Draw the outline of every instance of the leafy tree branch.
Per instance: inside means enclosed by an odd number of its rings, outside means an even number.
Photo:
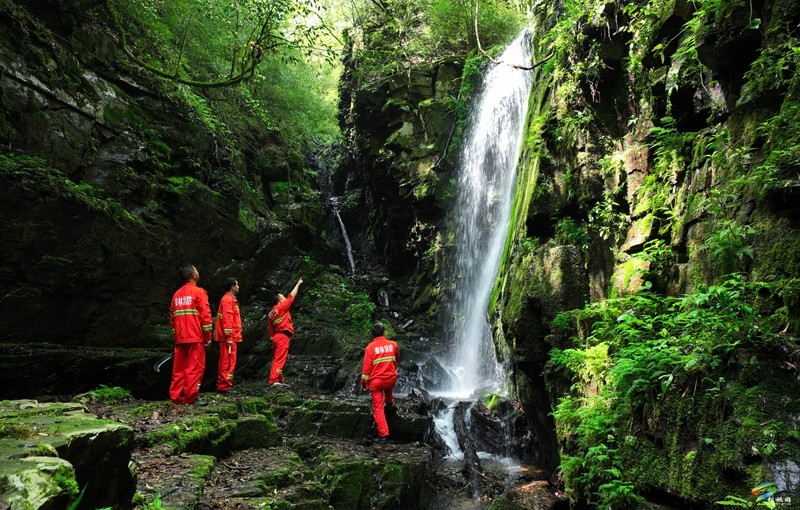
[[[310,8],[311,0],[278,0],[274,1],[250,0],[223,2],[204,7],[189,1],[182,4],[190,11],[180,31],[173,62],[167,57],[159,58],[137,49],[135,43],[123,23],[122,0],[105,0],[104,4],[109,13],[115,37],[119,45],[131,62],[152,73],[163,78],[198,88],[215,88],[232,86],[253,78],[259,65],[267,54],[275,55],[287,60],[293,60],[296,53],[313,47],[317,30],[332,31],[325,24],[320,14]],[[192,71],[192,67],[187,60],[187,44],[191,38],[196,46],[208,48],[210,53],[217,49],[216,64],[222,62],[220,77],[207,79]],[[306,24],[295,21],[312,15],[316,17],[315,22]],[[203,64],[214,67],[213,58]],[[219,49],[226,44],[227,50]]]
[[[476,0],[475,7],[475,14],[473,19],[475,39],[479,52],[492,62],[494,64],[504,63],[491,57],[483,48],[480,41],[478,25],[480,0]],[[523,70],[532,70],[542,65],[551,59],[555,54],[555,52],[551,52],[549,56],[538,62],[528,67],[510,63],[506,64],[512,67]]]

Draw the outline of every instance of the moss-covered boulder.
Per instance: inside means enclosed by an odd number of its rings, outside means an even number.
[[[41,403],[34,401],[3,401],[0,406],[0,499],[15,508],[14,501],[22,508],[63,508],[66,502],[76,499],[82,491],[84,504],[91,508],[107,507],[128,508],[135,489],[135,480],[129,469],[133,440],[133,430],[124,424],[100,419],[86,412],[81,404]]]
[[[326,396],[302,397],[289,393],[271,396],[272,403],[278,407],[275,412],[287,434],[309,436],[329,436],[350,439],[366,439],[375,435],[370,397],[363,395],[356,397],[332,397]],[[393,440],[405,442],[423,441],[430,422],[430,416],[418,414],[413,403],[396,400],[397,412],[387,412],[387,420]]]
[[[16,459],[7,458],[5,450],[0,452],[5,458],[0,464],[0,503],[5,504],[4,508],[28,508],[32,509],[47,508],[62,508],[77,497],[74,469],[70,463],[60,458],[35,456]]]
[[[426,503],[431,497],[430,485],[425,483],[429,456],[427,449],[408,449],[401,446],[376,446],[365,448],[358,448],[328,441],[321,444],[320,452],[316,458],[319,463],[317,470],[319,479],[325,481],[328,488],[329,504],[338,510],[356,510],[367,507],[378,509],[410,508],[425,508]]]
[[[265,448],[279,444],[282,438],[282,433],[277,427],[268,404],[261,398],[247,398],[233,403],[221,398],[208,400],[208,405],[202,407],[194,406],[177,406],[168,401],[155,402],[131,406],[119,406],[115,411],[115,416],[122,421],[138,419],[143,415],[149,415],[150,419],[146,430],[142,430],[135,440],[138,447],[156,447],[164,445],[174,454],[187,453],[221,456],[231,451],[252,448]]]

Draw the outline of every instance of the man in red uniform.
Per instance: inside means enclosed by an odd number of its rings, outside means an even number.
[[[228,394],[236,394],[232,389],[234,373],[237,357],[237,344],[242,341],[242,326],[239,306],[236,298],[239,288],[237,278],[227,278],[224,284],[226,292],[221,299],[216,320],[215,331],[215,340],[219,343],[220,351],[218,366],[217,387],[218,392]]]
[[[268,314],[268,333],[273,345],[273,361],[269,377],[269,385],[285,386],[283,375],[283,370],[288,354],[290,339],[294,332],[293,322],[290,312],[290,308],[293,303],[298,291],[299,287],[303,282],[301,277],[287,297],[279,293],[276,297],[276,303]]]
[[[377,427],[379,438],[388,438],[389,430],[385,415],[384,404],[388,408],[393,408],[393,390],[397,377],[397,365],[400,355],[397,343],[385,338],[385,329],[383,323],[375,323],[372,328],[373,341],[366,346],[362,369],[361,388],[371,392],[373,414]]]
[[[169,392],[171,401],[176,404],[194,404],[197,400],[205,366],[205,347],[210,344],[212,325],[210,308],[206,291],[196,285],[200,277],[196,268],[189,264],[181,267],[179,271],[181,278],[186,282],[173,296],[170,307],[170,320],[175,342],[172,378]]]

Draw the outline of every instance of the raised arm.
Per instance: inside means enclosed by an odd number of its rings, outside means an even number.
[[[300,286],[303,282],[303,280],[304,279],[300,278],[290,293],[290,294],[293,298],[296,297],[298,291]]]

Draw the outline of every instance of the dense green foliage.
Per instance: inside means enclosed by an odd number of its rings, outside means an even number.
[[[769,480],[776,461],[796,457],[800,443],[791,421],[797,407],[794,387],[780,385],[796,371],[800,250],[794,206],[798,155],[798,4],[782,0],[760,4],[739,0],[605,2],[598,0],[565,0],[559,7],[538,6],[534,53],[554,56],[535,72],[534,91],[547,88],[546,101],[532,101],[507,254],[493,299],[502,306],[496,329],[508,338],[522,369],[555,344],[546,373],[562,455],[562,469],[570,497],[603,508],[637,508],[643,496],[662,491],[701,505],[723,500],[756,504],[741,490]],[[565,273],[576,247],[582,254],[586,280]],[[594,303],[554,317],[559,306],[580,307],[580,301]],[[544,332],[534,330],[541,315]]]
[[[770,354],[797,348],[792,338],[779,335],[787,320],[782,295],[799,282],[795,280],[772,283],[749,283],[735,276],[717,286],[703,287],[688,296],[671,298],[648,293],[601,302],[556,317],[556,326],[581,333],[574,341],[575,347],[551,352],[550,369],[567,373],[574,384],[559,400],[554,414],[559,436],[565,447],[562,467],[568,490],[584,495],[599,506],[634,507],[639,500],[634,488],[646,488],[650,481],[641,473],[653,459],[645,456],[635,458],[621,450],[643,448],[641,432],[675,446],[677,455],[704,456],[720,472],[725,462],[734,462],[739,453],[751,450],[761,456],[776,459],[794,455],[800,447],[800,439],[789,418],[798,407],[789,387],[776,392],[771,385],[785,376]],[[699,422],[693,430],[697,437],[683,436],[679,443],[669,443],[678,430],[665,426],[670,407],[688,405]],[[692,473],[694,464],[683,468],[695,487],[724,497],[726,489],[722,480],[708,487],[701,473]],[[742,393],[769,395],[775,400],[769,407],[751,408],[741,401]],[[724,410],[737,404],[745,408],[729,411]],[[693,498],[694,489],[682,491]]]
[[[192,116],[214,136],[224,140],[234,162],[258,168],[292,167],[295,174],[274,175],[275,180],[302,180],[303,153],[318,144],[338,139],[335,94],[338,66],[328,58],[330,51],[337,51],[336,41],[327,37],[317,11],[307,2],[219,2],[211,3],[188,0],[163,2],[156,0],[129,1],[109,0],[107,6],[117,21],[117,34],[124,35],[132,65],[163,78],[162,88],[190,110]],[[297,19],[306,19],[307,23],[297,23]],[[238,81],[244,72],[248,76]]]
[[[357,357],[369,341],[369,331],[375,320],[380,318],[375,316],[377,306],[363,289],[349,280],[332,271],[312,266],[305,271],[314,282],[314,286],[304,292],[303,307],[314,311],[314,319],[303,311],[296,312],[297,320],[306,323],[315,322],[314,328],[320,328],[316,333],[324,343],[337,346],[334,352],[340,352],[346,356]],[[391,329],[391,321],[384,319],[387,324],[387,329]],[[326,352],[329,348],[319,347],[319,352]]]
[[[408,72],[410,65],[450,58],[463,59],[476,49],[475,28],[476,2],[472,0],[436,0],[432,2],[417,0],[395,0],[383,2],[358,12],[360,16],[356,21],[354,38],[365,39],[364,48],[359,51],[359,64],[356,69],[360,85],[365,88],[376,88],[390,79]],[[491,0],[480,3],[477,13],[478,31],[482,46],[489,47],[508,43],[524,24],[524,16],[518,11],[516,3],[505,0]]]
[[[180,2],[106,0],[105,5],[111,15],[120,43],[130,58],[150,71],[167,78],[198,87],[216,87],[233,85],[253,78],[264,56],[276,56],[286,60],[297,60],[300,51],[310,56],[319,38],[318,34],[326,29],[314,3],[304,0],[261,1],[257,0],[242,0],[207,2],[184,1]],[[132,13],[148,30],[143,38],[129,39],[126,24]],[[129,46],[138,44],[141,48],[137,51]]]

